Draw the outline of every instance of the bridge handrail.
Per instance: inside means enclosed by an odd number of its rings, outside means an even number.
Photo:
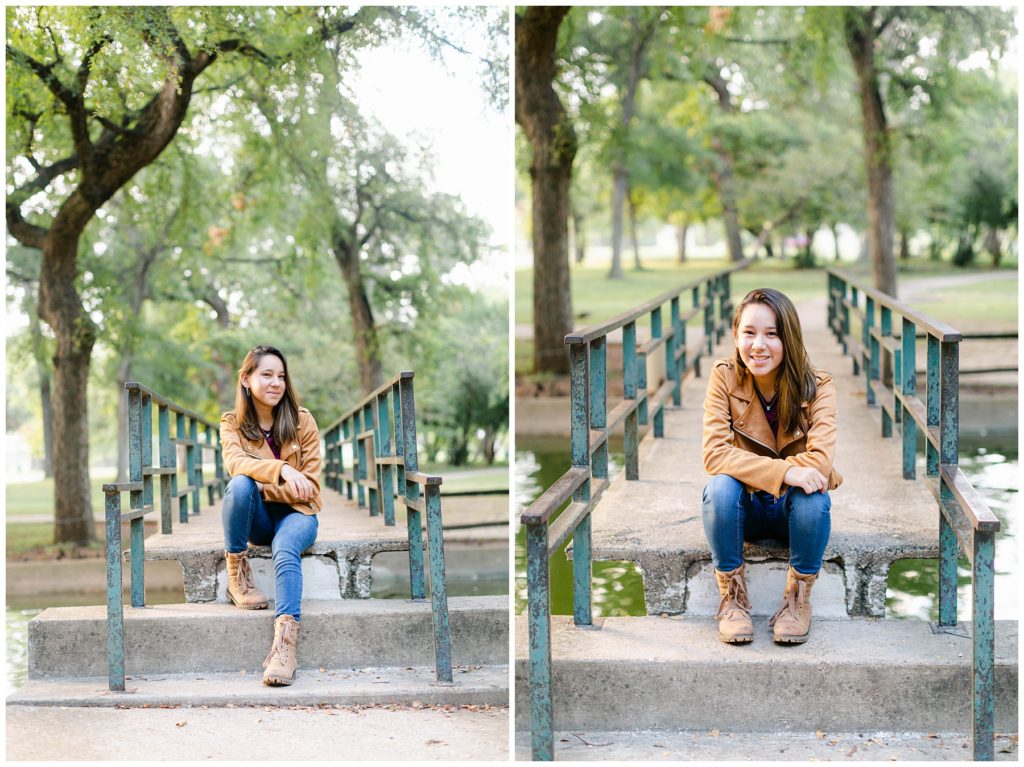
[[[894,423],[901,426],[903,478],[916,479],[917,431],[924,433],[926,475],[939,506],[939,627],[951,627],[957,624],[957,555],[962,546],[971,564],[972,592],[972,647],[971,736],[974,760],[992,760],[994,731],[994,537],[1001,523],[959,467],[959,344],[966,335],[944,323],[928,316],[855,279],[839,269],[828,268],[827,324],[845,353],[852,357],[854,376],[865,370],[865,395],[868,406],[880,406],[882,438],[892,438]],[[926,331],[927,357],[925,402],[916,396],[916,347],[919,327]],[[858,343],[851,331],[851,312],[861,320],[861,337]],[[893,326],[893,313],[902,320],[897,335]],[[883,354],[887,369],[891,366],[892,376],[882,376]],[[859,295],[864,294],[863,311]]]
[[[413,371],[403,371],[361,399],[359,403],[323,430],[325,449],[323,477],[325,485],[368,509],[370,516],[383,516],[385,526],[395,526],[395,500],[402,502],[407,510],[411,599],[425,599],[426,589],[422,520],[426,515],[427,545],[429,550],[431,599],[434,634],[436,675],[439,682],[452,683],[451,644],[444,555],[440,488],[443,478],[419,472]],[[346,471],[344,464],[344,449],[347,444],[352,457],[352,470]]]
[[[126,382],[124,386],[128,400],[128,435],[129,481],[102,484],[105,500],[105,535],[108,647],[108,682],[110,691],[125,691],[124,648],[124,626],[122,596],[122,552],[121,523],[129,520],[131,607],[145,607],[144,560],[144,516],[154,510],[153,477],[160,476],[161,533],[170,534],[173,528],[172,499],[178,500],[179,522],[187,524],[190,518],[189,495],[192,499],[192,516],[200,513],[200,490],[207,488],[209,504],[214,504],[214,496],[222,497],[225,484],[218,426],[137,382]],[[214,453],[214,477],[204,482],[202,475],[202,454],[206,449]],[[185,446],[186,487],[178,488],[177,445]],[[159,457],[157,466],[153,465],[153,403],[157,405]],[[120,495],[129,492],[129,509],[122,512]],[[205,428],[205,442],[199,440],[198,428],[201,423]],[[176,415],[173,437],[170,430],[171,413]]]
[[[681,406],[681,383],[688,373],[700,376],[700,361],[731,328],[730,276],[754,262],[751,258],[664,293],[610,320],[571,332],[564,337],[570,353],[572,466],[519,516],[526,528],[528,611],[530,659],[529,664],[532,756],[534,760],[553,760],[553,726],[551,682],[549,557],[571,538],[573,542],[574,624],[591,626],[591,512],[608,485],[608,435],[624,422],[626,480],[639,479],[639,429],[651,419],[655,438],[664,437],[664,407],[670,396],[675,407]],[[607,335],[620,327],[623,332],[623,400],[609,412],[607,397]],[[664,346],[666,379],[653,394],[648,394],[647,356]],[[692,350],[686,346],[687,322],[702,313],[704,337]],[[637,344],[636,320],[650,314],[651,340]],[[680,296],[690,294],[693,306],[685,312],[681,311]],[[663,329],[662,308],[669,304],[669,327]],[[569,506],[552,523],[551,516],[571,498]]]

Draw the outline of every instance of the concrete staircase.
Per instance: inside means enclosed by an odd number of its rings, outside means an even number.
[[[715,733],[709,741],[689,740],[676,744],[675,759],[728,758],[721,749],[736,745],[731,758],[765,758],[767,744],[778,754],[808,735],[804,758],[841,758],[845,752],[829,747],[829,741],[859,733],[897,733],[920,744],[941,732],[946,741],[964,742],[970,729],[970,624],[961,623],[950,632],[936,632],[924,621],[856,619],[814,620],[810,642],[800,646],[775,646],[766,619],[755,619],[755,641],[746,647],[720,643],[714,618],[691,616],[598,618],[592,628],[575,627],[570,616],[552,616],[552,662],[555,759],[638,759],[645,741],[656,742]],[[1018,715],[1017,622],[996,622],[996,732],[1016,733]],[[530,728],[527,623],[523,616],[516,623],[516,705],[517,757],[528,758]],[[617,748],[581,748],[582,742],[618,744]],[[753,745],[746,752],[730,737]]]
[[[389,729],[396,734],[427,728],[424,717],[457,712],[432,726],[444,737],[424,739],[408,758],[482,758],[507,759],[509,613],[507,596],[448,597],[454,679],[452,683],[436,682],[431,600],[369,599],[373,553],[407,549],[404,524],[391,528],[327,490],[318,541],[303,557],[304,591],[296,683],[286,688],[262,686],[262,663],[273,639],[274,610],[242,611],[225,601],[219,507],[207,508],[169,536],[155,535],[146,540],[146,558],[177,560],[183,568],[187,603],[124,608],[126,692],[110,692],[107,675],[106,606],[48,608],[29,623],[28,683],[8,698],[8,758],[62,758],[64,751],[43,749],[27,732],[40,727],[102,727],[106,709],[128,709],[143,718],[150,709],[188,708],[188,721],[201,722],[210,733],[225,725],[237,707],[261,707],[280,728],[279,738],[298,746],[305,724],[288,720],[294,708],[337,709],[342,718],[369,707],[390,713]],[[195,732],[176,733],[195,758],[214,758],[220,746]],[[254,574],[258,585],[273,599],[273,573],[268,550],[254,551]],[[108,751],[104,757],[146,758],[144,742],[135,751]],[[363,759],[379,753],[367,739]],[[424,748],[444,742],[450,749]],[[482,531],[483,540],[495,533]]]
[[[304,601],[296,684],[281,690],[263,687],[261,664],[273,637],[273,611],[242,611],[230,605],[161,605],[125,610],[127,693],[111,693],[107,688],[106,630],[105,607],[51,608],[40,614],[29,626],[29,682],[8,700],[9,705],[65,706],[222,705],[330,705],[434,703],[504,705],[508,700],[507,648],[508,644],[507,598],[501,597],[451,598],[450,611],[456,679],[451,686],[435,682],[430,603],[398,600]]]

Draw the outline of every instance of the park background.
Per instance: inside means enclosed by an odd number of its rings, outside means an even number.
[[[527,8],[516,12],[516,50],[515,479],[517,516],[570,467],[567,353],[562,341],[568,330],[606,321],[656,296],[752,256],[756,263],[731,277],[733,299],[762,284],[781,289],[797,303],[826,296],[825,266],[839,265],[848,273],[965,332],[1018,331],[1018,128],[1019,12],[1007,7],[788,7],[576,7],[566,10]],[[1017,391],[1016,372],[961,377],[961,465],[1003,523],[997,540],[996,616],[1016,619],[1019,568]],[[935,619],[937,562],[902,559],[890,571],[886,613],[899,617]],[[645,615],[642,575],[632,562],[593,562],[594,616]],[[1017,339],[962,343],[963,368],[1017,367]],[[571,566],[562,550],[552,556],[552,614],[572,614]],[[516,549],[516,607],[522,613],[526,604],[525,527],[519,526]],[[610,475],[623,466],[622,436],[611,439]],[[962,567],[960,606],[968,605],[969,577]]]
[[[8,230],[6,266],[6,561],[40,561],[49,571],[78,558],[103,557],[93,518],[103,510],[101,483],[125,479],[125,381],[136,380],[214,423],[233,404],[238,365],[251,345],[264,342],[282,349],[301,400],[324,428],[399,370],[414,370],[423,468],[445,476],[445,490],[508,489],[508,301],[511,188],[507,10],[502,8],[8,8],[7,123]],[[41,607],[103,600],[102,567],[92,595],[13,598],[8,575],[8,686],[24,678],[25,624]],[[136,156],[137,169],[80,223],[76,241],[61,252],[54,240],[68,231],[68,210],[108,181],[82,157]],[[162,97],[176,98],[178,125],[159,125],[150,108]],[[78,360],[78,381],[55,381],[54,356]],[[167,147],[144,159],[136,146],[162,130]],[[172,53],[179,34],[196,57],[183,65]],[[480,500],[504,513],[505,495]]]

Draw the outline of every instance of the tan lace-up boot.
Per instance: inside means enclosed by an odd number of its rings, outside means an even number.
[[[787,573],[787,581],[781,606],[769,622],[774,632],[774,641],[780,643],[802,643],[808,640],[812,612],[810,597],[817,574],[802,574],[790,566]]]
[[[230,601],[242,609],[265,609],[268,604],[266,597],[254,585],[251,567],[247,557],[247,550],[239,553],[225,552],[228,577],[227,595]]]
[[[745,581],[745,564],[730,572],[715,571],[717,582],[721,597],[720,605],[716,617],[719,622],[719,636],[722,641],[728,643],[747,643],[753,640],[753,629],[750,613],[751,607]]]
[[[273,644],[269,653],[263,664],[264,671],[263,684],[271,686],[291,685],[295,679],[296,661],[296,647],[299,624],[291,615],[280,615],[275,620],[275,632]]]

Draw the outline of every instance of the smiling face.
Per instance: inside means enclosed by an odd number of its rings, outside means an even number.
[[[271,410],[279,403],[284,396],[287,388],[286,374],[283,361],[275,355],[267,353],[263,355],[258,359],[252,372],[242,381],[250,390],[250,396],[259,409],[259,405]]]
[[[768,305],[758,302],[751,302],[744,307],[737,324],[734,339],[742,361],[761,386],[762,389],[774,384],[779,368],[784,360],[784,350],[775,313]]]

